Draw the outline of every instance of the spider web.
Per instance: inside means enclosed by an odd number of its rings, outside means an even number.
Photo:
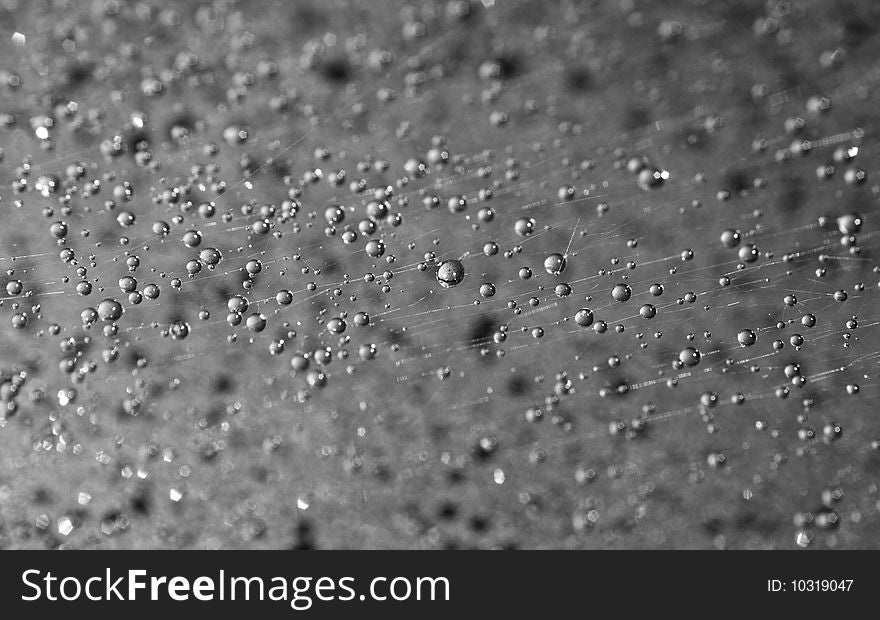
[[[690,10],[626,6],[590,15],[586,8],[452,4],[426,3],[397,12],[328,10],[271,5],[299,37],[286,36],[261,3],[223,3],[178,11],[158,4],[81,3],[50,23],[36,7],[18,6],[4,21],[2,247],[6,295],[2,301],[3,454],[0,484],[3,546],[527,546],[867,546],[876,534],[878,439],[874,410],[878,337],[873,120],[873,41],[847,41],[821,27],[818,4],[765,6],[745,25],[725,5]],[[554,252],[566,260],[562,271],[543,267]],[[444,262],[464,278],[437,276]]]

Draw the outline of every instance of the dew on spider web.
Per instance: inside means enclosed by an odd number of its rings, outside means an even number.
[[[184,27],[212,33],[197,51],[159,51],[155,39],[83,66],[96,90],[76,85],[67,57],[40,54],[37,41],[90,49],[84,34],[29,33],[26,47],[10,49],[4,91],[0,247],[5,268],[0,389],[4,410],[0,440],[15,469],[34,468],[33,482],[10,485],[17,499],[45,490],[49,508],[1,506],[29,527],[54,528],[52,543],[130,545],[133,537],[200,546],[292,543],[288,514],[314,525],[324,546],[478,545],[571,546],[628,545],[859,546],[876,534],[878,423],[872,413],[878,345],[875,147],[858,114],[878,76],[857,59],[815,58],[814,23],[790,24],[804,62],[816,65],[815,94],[784,86],[767,65],[747,76],[730,65],[735,37],[771,37],[759,27],[718,42],[725,20],[711,12],[672,29],[661,8],[587,35],[576,27],[582,11],[542,18],[557,26],[521,29],[511,8],[472,8],[471,25],[525,41],[530,54],[463,45],[455,15],[408,8],[393,20],[394,38],[341,21],[339,34],[311,34],[304,49],[290,52],[270,25],[221,7],[158,21],[163,33]],[[647,18],[664,19],[653,33],[660,55],[675,64],[709,44],[725,51],[662,83],[630,28]],[[445,523],[431,512],[444,501],[459,501],[485,528]],[[122,45],[114,16],[103,15],[94,26]],[[347,527],[367,524],[371,538],[351,544]],[[122,29],[144,27],[133,10]]]

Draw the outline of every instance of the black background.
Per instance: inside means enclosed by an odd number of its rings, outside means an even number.
[[[127,552],[7,552],[2,556],[0,600],[8,617],[21,617],[16,614],[88,613],[90,617],[154,617],[158,613],[214,613],[221,610],[258,613],[263,617],[337,617],[341,614],[381,613],[384,617],[448,617],[452,613],[526,616],[549,614],[587,616],[616,610],[620,613],[652,612],[697,614],[764,613],[772,609],[787,613],[854,610],[873,603],[878,584],[872,552],[642,552],[399,552],[395,551],[263,552],[235,551],[225,552],[131,551]],[[125,602],[57,601],[22,602],[21,595],[33,595],[33,589],[22,584],[21,573],[30,568],[53,572],[57,577],[104,575],[108,566],[116,577],[131,569],[146,569],[152,575],[217,578],[220,568],[229,576],[295,577],[302,576],[355,577],[357,593],[366,593],[370,580],[377,576],[444,576],[450,580],[450,601],[325,602],[315,599],[311,610],[293,611],[287,602],[170,600]],[[787,582],[793,579],[854,579],[850,592],[792,592],[768,593],[766,580],[775,578]]]

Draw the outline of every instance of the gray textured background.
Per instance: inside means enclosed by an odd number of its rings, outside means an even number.
[[[877,362],[876,93],[880,6],[866,2],[361,2],[4,2],[0,11],[0,178],[0,252],[4,282],[22,281],[0,305],[0,395],[6,408],[0,434],[0,548],[409,548],[876,547],[878,539]],[[340,239],[344,228],[363,219],[374,190],[390,186],[403,223],[378,222],[387,254],[378,260]],[[224,254],[218,268],[187,279],[185,265],[198,253],[180,241],[191,228]],[[262,333],[226,325],[226,301],[241,293],[268,319]],[[305,373],[291,374],[291,357],[330,346],[325,388],[310,387]],[[302,184],[301,210],[290,220],[271,218],[273,236],[250,233],[263,204],[279,210],[291,189]],[[104,334],[104,321],[85,329],[79,314],[108,297],[125,306],[116,334]],[[458,287],[440,288],[425,253],[462,261],[467,275]],[[740,270],[738,254],[718,241],[725,228],[739,229],[762,254]],[[161,287],[159,298],[131,305],[116,283],[126,274]],[[670,174],[663,187],[644,190],[627,166],[634,157]],[[577,326],[572,317],[584,306],[610,325],[605,335]],[[836,217],[860,213],[862,230],[842,245]],[[334,237],[325,236],[324,208],[334,202],[347,208]],[[566,270],[557,277],[543,271],[544,256],[569,250]],[[703,353],[699,366],[677,370],[671,364],[686,345]],[[411,158],[428,161],[426,176],[399,183]],[[625,277],[634,291],[630,302],[613,302],[609,291]],[[518,217],[535,218],[536,234],[521,239],[513,228]],[[347,311],[346,342],[323,324]],[[248,291],[241,287],[250,258],[264,264]],[[174,341],[167,330],[176,319],[190,323],[189,337]],[[759,333],[756,345],[741,349],[736,334],[747,327]],[[796,388],[783,370],[795,362],[808,382]],[[449,153],[446,165],[430,165],[432,143]],[[164,240],[151,231],[156,220],[173,224]],[[452,213],[446,201],[466,195],[467,209]],[[273,301],[281,288],[295,294],[289,307]],[[65,241],[51,236],[54,221],[68,224]],[[643,303],[656,304],[656,319],[638,316]],[[483,281],[497,285],[494,298],[479,297]],[[116,222],[123,209],[137,218],[127,229]],[[371,315],[369,328],[352,324],[359,310]],[[197,207],[212,200],[217,214],[205,219]],[[359,349],[374,343],[376,359],[362,361]],[[853,146],[858,157],[837,163],[834,156]],[[62,247],[75,251],[76,265],[58,259]],[[577,199],[561,202],[558,190],[570,185]],[[481,253],[489,240],[501,246],[496,257]],[[568,298],[553,293],[560,281],[573,287]],[[479,221],[481,207],[495,209],[494,221]],[[339,169],[347,175],[339,187],[327,181]],[[422,199],[434,194],[441,206],[427,210]],[[348,185],[361,179],[368,193],[352,193]],[[75,289],[82,278],[93,286],[85,297]],[[835,174],[820,180],[816,170],[828,164]],[[653,282],[665,286],[658,299],[647,292]],[[141,262],[129,275],[126,251]],[[804,314],[816,315],[815,328],[800,324]],[[125,152],[110,157],[114,135]],[[241,127],[247,141],[227,141]],[[323,180],[302,183],[317,168]]]

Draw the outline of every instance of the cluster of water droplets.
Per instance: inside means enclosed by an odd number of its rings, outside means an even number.
[[[62,543],[81,531],[107,539],[129,530],[139,511],[172,521],[174,506],[224,505],[226,522],[190,535],[209,547],[224,544],[231,523],[237,545],[252,542],[286,512],[329,514],[375,495],[407,536],[444,544],[438,529],[423,533],[396,493],[417,479],[416,497],[448,507],[463,479],[481,494],[468,536],[487,536],[492,545],[518,544],[521,524],[536,521],[541,534],[523,544],[579,546],[590,532],[630,531],[666,505],[654,493],[665,488],[686,503],[707,501],[716,520],[790,520],[783,526],[711,530],[711,545],[809,544],[822,529],[833,547],[842,520],[848,545],[880,508],[876,487],[861,476],[877,464],[878,426],[871,407],[878,358],[878,284],[874,140],[851,114],[880,76],[842,71],[836,50],[817,60],[828,73],[821,93],[742,82],[719,61],[702,69],[738,95],[739,106],[708,88],[695,107],[674,113],[658,84],[635,87],[663,113],[633,107],[621,122],[614,106],[635,96],[603,62],[580,64],[586,43],[573,29],[529,31],[528,49],[566,62],[529,64],[525,55],[501,45],[460,68],[450,53],[468,27],[506,28],[494,2],[458,2],[404,9],[393,23],[404,43],[390,50],[376,33],[326,33],[290,53],[240,11],[206,5],[191,15],[105,2],[94,25],[109,37],[156,19],[161,31],[199,30],[202,51],[161,52],[156,36],[121,46],[111,59],[40,52],[47,45],[90,50],[87,29],[13,37],[1,71],[4,186],[0,196],[0,253],[6,268],[0,382],[4,443],[22,470],[41,452],[48,472],[67,467],[65,458],[89,460],[114,481],[106,490],[77,478],[75,506],[62,496],[57,515],[37,509],[36,527]],[[685,30],[695,42],[714,36],[712,21],[691,26],[667,18],[651,33],[664,55],[675,56]],[[259,483],[282,490],[283,499],[242,500],[223,494],[224,481],[247,477],[250,457],[260,459]],[[673,544],[688,539],[657,522],[631,544]],[[754,26],[756,38],[772,36],[789,14],[778,7]],[[592,73],[610,82],[595,91],[581,84]],[[645,16],[634,9],[627,19],[635,29]],[[540,91],[550,72],[557,91]],[[100,514],[86,509],[100,497]]]

